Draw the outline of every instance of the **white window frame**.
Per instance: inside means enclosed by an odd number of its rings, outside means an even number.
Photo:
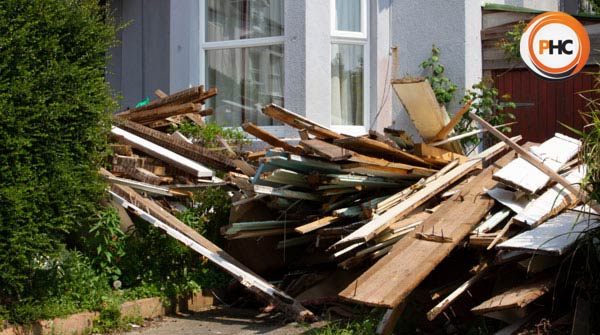
[[[206,86],[206,51],[213,50],[256,47],[278,45],[282,45],[284,54],[285,54],[285,36],[264,37],[260,38],[241,39],[211,42],[207,42],[205,34],[206,32],[206,0],[200,0],[199,12],[200,17],[199,24],[199,31],[200,41],[199,45],[200,65],[200,85]],[[286,126],[282,125],[275,126],[260,126],[274,135],[281,138],[285,137],[289,132]],[[248,134],[252,140],[256,140],[254,137]],[[241,125],[234,128],[237,128],[241,130]],[[284,93],[286,84],[284,80]]]
[[[368,0],[361,0],[361,32],[341,31],[337,30],[337,25],[336,0],[330,0],[331,18],[331,44],[342,44],[363,45],[363,125],[330,125],[332,129],[337,132],[354,136],[365,135],[368,131],[370,118],[370,41],[368,27],[370,13]],[[331,53],[332,47],[330,47],[330,54],[329,58],[331,63]]]

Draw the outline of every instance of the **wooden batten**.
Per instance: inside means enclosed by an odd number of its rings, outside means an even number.
[[[297,154],[303,154],[305,153],[303,149],[292,145],[280,139],[257,126],[250,122],[242,123],[242,128],[248,133],[256,137],[274,147],[279,147],[287,151]]]
[[[351,157],[354,153],[351,151],[335,145],[326,142],[318,139],[311,139],[307,140],[301,140],[299,145],[309,152],[313,152],[318,155],[325,158],[330,161],[334,161],[345,160]]]
[[[154,109],[151,109],[136,113],[132,113],[124,115],[116,115],[119,117],[143,124],[147,124],[164,119],[170,117],[190,113],[194,110],[194,104],[190,103],[176,105],[159,107]]]
[[[275,104],[271,104],[263,108],[262,112],[266,115],[271,117],[297,129],[304,130],[317,137],[323,139],[336,139],[345,138],[345,136],[340,134],[314,122],[304,117],[283,108]]]
[[[364,155],[370,155],[379,157],[396,162],[400,162],[422,166],[430,166],[431,164],[419,157],[384,143],[364,137],[346,137],[348,138],[334,140],[334,144],[347,149],[352,150]]]

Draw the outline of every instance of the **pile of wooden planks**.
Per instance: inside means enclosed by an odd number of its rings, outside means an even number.
[[[453,125],[469,110],[470,102],[452,118],[437,103],[426,80],[415,78],[393,81],[393,87],[420,134],[422,144],[401,130],[385,128],[383,133],[372,130],[363,136],[344,135],[275,104],[265,106],[262,113],[288,126],[288,133],[298,132],[296,140],[284,140],[249,122],[241,127],[255,139],[254,152],[241,152],[223,142],[220,150],[211,150],[180,134],[164,132],[186,119],[201,127],[210,111],[201,109],[205,101],[217,92],[196,87],[168,96],[161,93],[157,100],[115,116],[112,130],[115,140],[110,172],[102,172],[112,182],[111,195],[115,201],[224,268],[247,287],[299,320],[313,316],[303,305],[316,309],[333,306],[338,310],[347,305],[370,306],[387,309],[377,332],[390,333],[408,305],[414,304],[411,313],[422,313],[422,326],[458,324],[467,314],[501,319],[517,330],[529,324],[540,308],[534,302],[543,300],[562,282],[554,274],[577,240],[598,226],[597,205],[582,206],[585,194],[576,187],[584,178],[586,167],[576,160],[582,143],[561,133],[540,144],[517,145],[520,136],[509,139],[474,115],[486,130],[502,139],[495,145],[467,158],[458,141],[465,136],[452,134]],[[227,247],[214,245],[175,218],[176,205],[168,199],[187,197],[196,189],[207,186],[228,187],[232,203],[229,223],[220,230],[228,242]],[[280,284],[277,288],[259,277],[275,273]],[[425,291],[431,297],[414,306]],[[215,177],[215,171],[225,172],[223,180]],[[276,264],[267,270],[256,263]]]

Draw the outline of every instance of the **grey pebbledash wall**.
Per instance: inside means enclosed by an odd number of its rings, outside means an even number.
[[[426,74],[419,66],[421,62],[430,57],[433,44],[441,50],[440,59],[446,70],[444,75],[452,80],[459,88],[458,97],[462,96],[464,90],[480,80],[482,67],[480,34],[481,26],[481,2],[477,0],[449,0],[445,1],[429,0],[420,0],[417,7],[416,2],[409,0],[394,0],[392,6],[393,45],[398,47],[400,67],[399,77],[412,76],[418,77]],[[419,138],[416,132],[397,98],[393,99],[393,119],[398,128],[404,128],[412,135]],[[450,105],[448,112],[452,114],[457,111],[459,103],[456,101]]]
[[[115,9],[118,21],[125,23],[129,22],[128,26],[119,32],[119,37],[122,45],[110,51],[109,71],[108,78],[112,88],[123,97],[121,104],[122,108],[132,107],[147,97],[153,98],[153,92],[157,87],[165,91],[169,90],[169,81],[172,75],[170,71],[170,53],[164,51],[169,49],[170,31],[170,9],[171,1],[155,0],[116,0],[111,2],[111,6]]]

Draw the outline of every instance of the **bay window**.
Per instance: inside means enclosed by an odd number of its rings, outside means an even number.
[[[218,89],[218,94],[214,99],[210,99],[209,106],[215,110],[213,118],[219,125],[238,126],[245,121],[264,126],[279,124],[262,114],[259,109],[272,102],[284,106],[284,50],[283,23],[284,17],[283,0],[200,0],[201,14],[201,49],[202,79],[206,87],[214,87]]]
[[[367,23],[368,5],[366,0],[331,0],[332,13],[331,18],[332,25],[331,34],[331,122],[332,126],[367,126],[368,115],[366,111],[368,106],[368,46]]]

